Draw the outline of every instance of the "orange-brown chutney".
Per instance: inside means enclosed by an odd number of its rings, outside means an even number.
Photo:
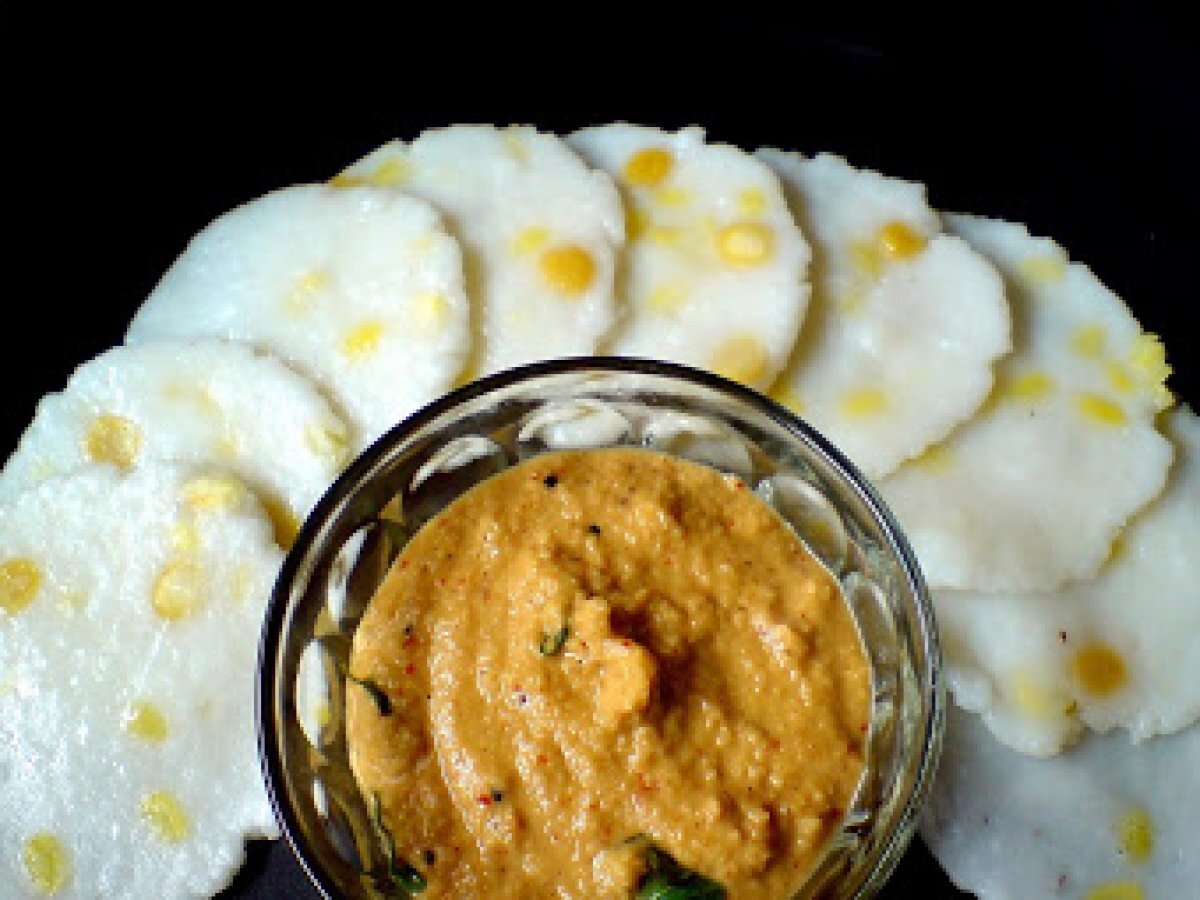
[[[421,529],[394,564],[357,629],[351,657],[347,723],[353,771],[368,802],[378,801],[397,853],[427,876],[426,897],[630,897],[643,873],[645,840],[728,889],[730,897],[785,898],[802,880],[839,824],[861,776],[871,690],[868,662],[838,585],[779,517],[734,477],[644,449],[561,452],[538,457],[474,487]],[[369,681],[387,693],[384,709],[357,681]]]

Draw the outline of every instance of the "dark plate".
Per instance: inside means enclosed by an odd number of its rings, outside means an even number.
[[[1200,359],[1194,330],[1200,233],[1200,60],[1182,24],[1156,15],[1091,11],[1088,21],[1059,26],[1039,11],[1010,17],[1011,25],[979,19],[929,21],[929,29],[807,28],[785,20],[716,22],[685,29],[612,9],[621,27],[596,25],[604,10],[550,12],[522,23],[482,21],[464,9],[459,21],[433,28],[402,9],[391,15],[340,10],[319,22],[253,22],[200,7],[191,21],[115,21],[107,10],[60,20],[58,11],[0,13],[6,139],[2,146],[7,247],[2,271],[6,340],[0,362],[5,390],[0,448],[13,448],[40,395],[60,389],[74,366],[120,341],[133,311],[193,233],[232,206],[285,184],[323,179],[387,138],[458,121],[529,122],[558,131],[621,118],[673,127],[700,122],[717,138],[740,144],[837,151],[857,164],[926,183],[935,206],[1026,221],[1035,233],[1055,237],[1125,298],[1147,328],[1163,335],[1176,371],[1172,384],[1183,399],[1199,400]],[[315,897],[285,846],[259,842],[226,898]],[[960,897],[918,841],[882,896]]]

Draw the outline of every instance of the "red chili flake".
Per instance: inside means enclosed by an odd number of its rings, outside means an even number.
[[[547,755],[539,753],[536,757],[536,761],[538,765],[545,765],[548,761]]]
[[[624,638],[621,642],[621,646],[624,648],[628,649],[630,646],[630,641]]]
[[[419,639],[414,636],[409,636],[403,641],[402,646],[405,649],[411,649],[419,644]]]
[[[859,727],[859,731],[862,733],[866,733],[869,729],[869,722],[862,722]]]
[[[408,569],[410,565],[410,560],[406,559],[401,559],[400,566],[401,569],[404,570]]]
[[[486,807],[491,805],[493,801],[490,794],[481,794],[476,797],[478,803]]]
[[[407,663],[404,670],[406,675],[411,676],[415,674],[415,665],[412,663]]]

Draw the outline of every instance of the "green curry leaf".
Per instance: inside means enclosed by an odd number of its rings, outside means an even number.
[[[427,880],[413,865],[396,854],[395,840],[383,821],[381,800],[378,793],[373,793],[370,811],[371,824],[376,830],[384,845],[384,853],[388,866],[386,874],[374,876],[374,880],[377,888],[388,897],[406,897],[418,894],[427,888]]]
[[[543,633],[538,645],[539,653],[544,656],[551,656],[556,655],[561,652],[566,642],[569,635],[569,628],[565,623],[556,631]]]
[[[380,715],[387,716],[391,714],[392,708],[391,699],[383,689],[374,681],[368,678],[359,678],[347,673],[346,676],[348,680],[365,690],[375,704]]]
[[[727,890],[718,883],[682,866],[670,855],[641,838],[646,866],[646,871],[638,885],[634,900],[724,900]]]

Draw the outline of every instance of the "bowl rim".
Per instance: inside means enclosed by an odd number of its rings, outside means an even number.
[[[292,853],[314,887],[328,900],[340,897],[339,889],[310,860],[315,857],[294,810],[281,796],[286,789],[280,734],[268,724],[278,680],[279,651],[301,561],[310,555],[318,533],[352,488],[370,474],[392,448],[457,407],[490,393],[543,377],[585,373],[643,375],[672,379],[714,390],[750,407],[819,452],[879,523],[890,551],[896,557],[914,600],[920,654],[926,665],[918,682],[923,720],[916,732],[920,755],[904,805],[871,870],[863,873],[860,889],[877,886],[892,872],[899,860],[898,850],[908,845],[932,785],[940,755],[946,699],[942,657],[933,604],[916,556],[897,520],[872,483],[831,441],[800,417],[765,394],[714,373],[678,363],[642,358],[597,355],[555,358],[522,365],[476,379],[441,396],[406,417],[375,439],[343,470],[308,513],[284,559],[264,610],[258,650],[255,692],[257,743],[261,771],[274,817]]]

